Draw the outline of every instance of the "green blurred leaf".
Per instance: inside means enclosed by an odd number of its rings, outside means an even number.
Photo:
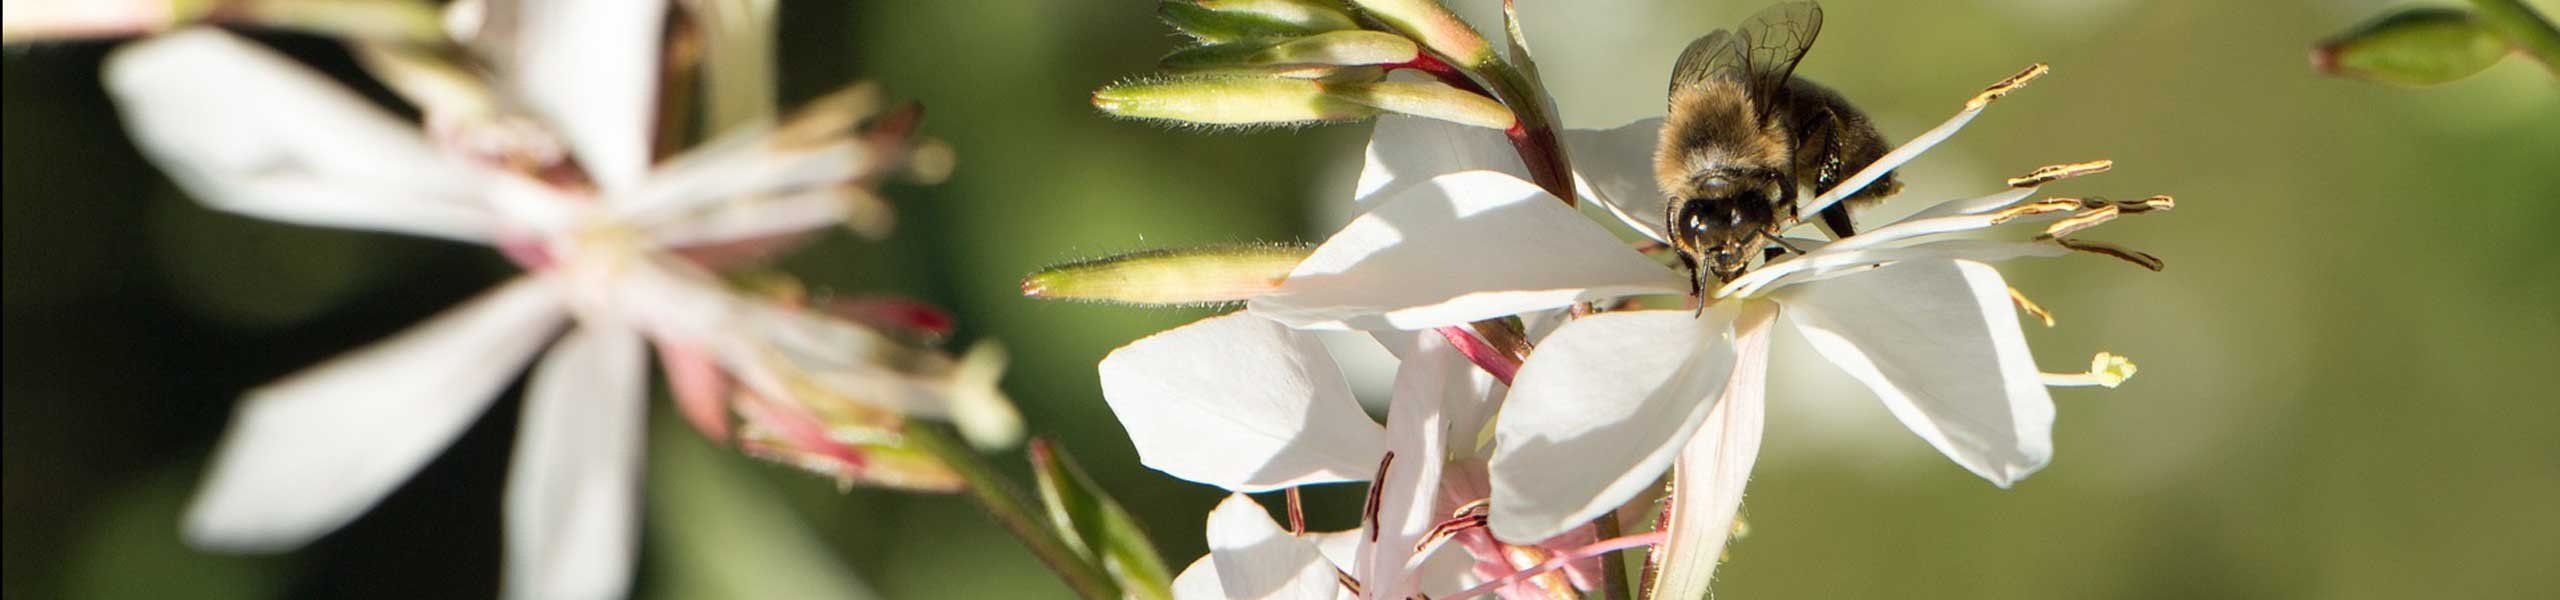
[[[2457,81],[2491,67],[2511,51],[2511,46],[2501,34],[2466,10],[2442,7],[2412,7],[2393,10],[2316,46],[2311,57],[2315,68],[2324,73],[2406,86],[2427,86]]]
[[[1063,449],[1043,438],[1032,440],[1028,453],[1033,466],[1038,492],[1053,524],[1065,539],[1089,560],[1097,560],[1117,583],[1133,598],[1171,598],[1169,571],[1145,533],[1107,492],[1094,483]]]

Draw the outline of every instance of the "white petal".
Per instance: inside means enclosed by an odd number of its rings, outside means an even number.
[[[1373,597],[1400,598],[1417,596],[1419,580],[1411,578],[1415,547],[1422,537],[1445,516],[1435,509],[1443,465],[1447,458],[1447,399],[1474,389],[1467,373],[1478,370],[1448,342],[1435,336],[1419,340],[1415,354],[1404,360],[1398,371],[1387,422],[1387,450],[1394,453],[1373,494],[1379,499],[1375,543],[1361,546],[1354,574],[1363,584],[1363,594]]]
[[[108,60],[104,79],[137,143],[161,168],[200,201],[216,209],[291,223],[395,232],[466,241],[485,241],[493,235],[493,214],[477,197],[482,172],[438,154],[414,125],[404,122],[322,75],[278,53],[219,30],[192,29],[126,45]]]
[[[621,597],[627,590],[636,553],[642,443],[648,397],[645,344],[637,332],[617,325],[590,323],[573,330],[545,358],[530,381],[506,489],[504,508],[506,555],[505,596],[513,598],[568,599]]]
[[[499,53],[491,58],[510,93],[564,138],[581,167],[608,193],[628,189],[648,171],[656,127],[662,27],[667,15],[665,0],[525,0],[491,7],[492,28],[504,39],[489,49]]]
[[[1250,310],[1296,327],[1322,329],[1367,328],[1422,329],[1569,305],[1578,301],[1617,296],[1688,291],[1685,279],[1642,255],[1534,185],[1507,174],[1478,171],[1437,177],[1427,186],[1412,189],[1355,220],[1322,244],[1275,291],[1249,301]]]
[[[1335,364],[1315,337],[1248,314],[1238,313],[1203,320],[1142,339],[1114,351],[1099,364],[1100,378],[1106,401],[1129,434],[1143,464],[1176,477],[1236,491],[1257,492],[1313,483],[1370,480],[1384,450],[1381,429],[1362,412]]]
[[[2040,188],[2029,187],[2025,188],[2009,188],[1996,193],[1980,197],[1947,201],[1916,212],[1897,221],[1902,222],[1969,214],[1978,214],[2006,208],[2016,204],[2033,195]]]
[[[2054,243],[1957,238],[1914,243],[1844,250],[1823,248],[1765,265],[1716,290],[1716,297],[1756,297],[1766,290],[1859,273],[1871,268],[1900,261],[1961,260],[1993,262],[2026,257],[2048,257],[2069,254],[2068,249]]]
[[[1366,153],[1366,161],[1355,192],[1355,201],[1364,204],[1393,197],[1442,175],[1475,170],[1495,170],[1525,180],[1531,177],[1505,134],[1500,131],[1434,119],[1388,114],[1377,118]]]
[[[1966,108],[1938,126],[1915,137],[1819,195],[1800,204],[1796,214],[1813,215],[1853,193],[1861,191],[1869,184],[1952,136],[1989,105],[1985,103]]]
[[[1515,543],[1532,543],[1550,538],[1620,506],[1657,480],[1722,392],[1736,364],[1732,335],[1733,302],[1699,316],[1689,311],[1633,311],[1600,314],[1571,322],[1541,343],[1519,373],[1495,425],[1496,449],[1489,469],[1492,486],[1490,523],[1496,537]]]
[[[1661,529],[1667,532],[1651,598],[1707,598],[1708,585],[1730,535],[1761,441],[1763,432],[1769,335],[1774,319],[1773,306],[1758,302],[1745,309],[1736,324],[1738,364],[1721,399],[1675,461],[1675,480],[1667,518]]]
[[[860,191],[838,187],[801,191],[775,196],[737,197],[710,210],[663,220],[646,226],[650,240],[662,248],[692,248],[778,236],[856,222],[865,224],[861,229],[876,238],[885,236],[888,214],[886,207],[876,197]]]
[[[667,161],[649,173],[645,182],[612,202],[616,214],[641,223],[664,223],[691,213],[722,208],[722,204],[771,196],[832,192],[877,168],[870,147],[853,140],[849,129],[826,141],[780,140],[770,122],[733,132]]]
[[[470,425],[533,352],[549,340],[564,314],[549,285],[526,276],[399,335],[249,392],[236,413],[205,485],[186,514],[185,537],[198,546],[246,550],[281,550],[296,547],[351,520],[396,487]]]
[[[1771,296],[1785,305],[1788,317],[1824,356],[1876,392],[1897,418],[1959,464],[2004,488],[2045,465],[2050,458],[2054,407],[2034,365],[2002,278],[1994,268],[1971,261],[1902,261],[1867,273],[1783,288]]]
[[[800,399],[849,402],[926,418],[952,418],[974,410],[970,416],[1003,420],[1009,412],[991,369],[970,368],[938,352],[910,347],[865,327],[826,314],[740,294],[697,265],[655,252],[636,256],[600,255],[586,265],[610,267],[593,273],[608,298],[601,301],[654,337],[706,345],[743,385],[767,397]],[[989,420],[974,420],[977,425],[996,424]]]
[[[1561,137],[1574,161],[1575,174],[1579,181],[1578,190],[1585,199],[1599,203],[1631,228],[1659,241],[1668,241],[1662,237],[1667,201],[1656,183],[1652,169],[1663,118],[1655,117],[1636,121],[1607,130],[1567,129]]]
[[[1211,555],[1203,555],[1188,565],[1178,574],[1170,585],[1173,596],[1176,600],[1208,600],[1225,598],[1224,584],[1217,572]]]
[[[1315,543],[1293,536],[1278,526],[1262,506],[1242,494],[1232,494],[1209,515],[1206,535],[1212,564],[1225,598],[1245,599],[1331,600],[1340,594],[1334,568],[1324,557]]]

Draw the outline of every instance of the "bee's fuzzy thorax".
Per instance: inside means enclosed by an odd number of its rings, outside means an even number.
[[[1707,81],[1670,95],[1668,112],[1654,159],[1654,174],[1665,195],[1682,196],[1687,181],[1697,173],[1717,165],[1754,165],[1783,169],[1787,163],[1786,136],[1777,123],[1764,123],[1741,83],[1719,79]]]

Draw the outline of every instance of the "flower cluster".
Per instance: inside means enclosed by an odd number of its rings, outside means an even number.
[[[1790,249],[1727,284],[1692,295],[1691,281],[1663,256],[1663,199],[1650,174],[1661,117],[1601,130],[1564,129],[1545,144],[1511,126],[1380,115],[1354,201],[1369,209],[1312,249],[1159,251],[1059,267],[1025,281],[1026,295],[1139,303],[1241,302],[1245,308],[1123,346],[1100,364],[1105,395],[1151,468],[1243,494],[1335,481],[1369,481],[1366,530],[1351,537],[1279,528],[1251,502],[1236,498],[1209,515],[1211,555],[1184,573],[1176,592],[1225,597],[1359,597],[1570,596],[1624,575],[1589,559],[1614,550],[1649,547],[1648,597],[1701,597],[1729,538],[1761,437],[1772,332],[1793,327],[1827,360],[1874,392],[1899,420],[1958,464],[2005,488],[2051,459],[2052,385],[2118,385],[2134,371],[2126,360],[2101,352],[2089,373],[2046,374],[2034,365],[2015,306],[2051,319],[2009,286],[1990,262],[2092,252],[2158,270],[2154,256],[2075,236],[2119,216],[2170,209],[2165,195],[2134,201],[2039,197],[2041,185],[2109,169],[2105,160],[2041,168],[1986,196],[1949,200],[1840,240],[1783,238]],[[1357,409],[1325,353],[1306,337],[1314,330],[1366,331],[1402,361],[1384,430]],[[1795,214],[1816,214],[1949,137],[1993,102],[2047,72],[2040,64],[1976,93],[1956,116],[1799,206]],[[1525,114],[1552,114],[1506,5],[1512,60],[1471,61],[1421,42],[1440,64],[1476,64],[1469,91]],[[1255,103],[1204,93],[1180,97],[1202,115],[1263,110]],[[1634,244],[1573,208],[1576,200],[1593,201],[1646,241]],[[1503,72],[1533,85],[1525,98],[1499,92]],[[1652,519],[1651,533],[1614,535]],[[1376,2],[1402,10],[1433,2]]]
[[[954,358],[919,343],[948,330],[948,318],[911,300],[817,300],[756,291],[724,279],[840,225],[871,237],[887,234],[890,210],[874,190],[886,178],[936,179],[949,170],[949,150],[914,134],[920,112],[887,104],[875,86],[856,85],[783,115],[772,102],[771,5],[686,3],[686,19],[669,20],[670,3],[485,1],[448,5],[440,39],[347,37],[366,69],[421,110],[423,124],[401,118],[272,49],[214,28],[181,29],[124,46],[108,62],[105,79],[140,147],[197,200],[219,210],[308,225],[383,231],[489,245],[526,272],[412,330],[259,388],[247,395],[186,518],[185,537],[203,547],[262,550],[295,548],[355,518],[417,470],[480,415],[528,362],[534,362],[504,503],[510,597],[615,597],[625,590],[634,549],[651,348],[662,365],[680,413],[705,436],[852,483],[944,491],[960,488],[960,476],[902,436],[910,416],[950,421],[979,445],[1009,445],[1019,434],[1018,416],[995,386],[1003,358],[989,345]],[[723,82],[704,88],[708,138],[687,149],[667,106],[690,104],[662,93],[695,76]]]

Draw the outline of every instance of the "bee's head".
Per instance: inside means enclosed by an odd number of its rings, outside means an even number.
[[[1691,270],[1713,275],[1720,281],[1732,281],[1746,269],[1750,260],[1760,251],[1763,234],[1777,224],[1776,205],[1786,201],[1782,180],[1774,172],[1763,170],[1714,170],[1692,179],[1681,193],[1671,201],[1666,221],[1667,237]],[[1695,282],[1703,288],[1703,278]]]

